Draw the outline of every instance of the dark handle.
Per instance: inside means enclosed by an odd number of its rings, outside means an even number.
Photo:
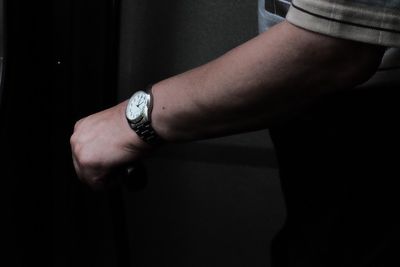
[[[125,174],[122,178],[122,182],[130,192],[134,192],[142,190],[147,186],[148,180],[146,168],[143,162],[139,161],[129,167],[125,169]]]
[[[105,187],[112,191],[118,188],[122,189],[124,188],[131,192],[135,192],[143,190],[146,187],[148,179],[147,176],[147,172],[144,164],[140,161],[126,167],[121,167],[115,170],[109,175],[111,179],[107,179]]]
[[[131,192],[136,192],[144,189],[147,183],[147,174],[145,166],[142,162],[139,161],[127,168],[121,168],[112,174],[117,179],[111,179],[117,182],[112,184],[115,186],[108,187],[108,197],[110,208],[110,213],[112,217],[112,222],[114,230],[114,235],[117,257],[117,266],[130,266],[131,254],[128,229],[126,213],[126,205],[124,195],[124,188]]]

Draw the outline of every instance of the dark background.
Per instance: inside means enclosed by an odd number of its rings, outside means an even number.
[[[78,181],[72,167],[69,142],[75,120],[110,106],[148,84],[203,64],[251,38],[257,34],[257,1],[182,1],[154,1],[68,0],[48,1],[8,0],[5,7],[6,35],[6,68],[1,106],[1,133],[0,144],[2,192],[2,220],[5,225],[0,232],[3,246],[7,247],[4,259],[8,266],[105,266],[269,266],[269,243],[285,218],[274,151],[267,131],[258,132],[173,146],[166,146],[144,162],[147,172],[147,186],[140,188],[126,184],[103,193],[95,193]]]

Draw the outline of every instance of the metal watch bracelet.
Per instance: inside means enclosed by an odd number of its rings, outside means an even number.
[[[131,128],[137,133],[139,137],[147,143],[151,145],[159,145],[163,143],[165,141],[156,133],[151,124],[151,117],[153,106],[154,100],[152,92],[152,84],[149,84],[144,91],[150,95],[150,103],[148,107],[147,116],[147,121],[142,123],[142,124],[137,125],[131,124]]]

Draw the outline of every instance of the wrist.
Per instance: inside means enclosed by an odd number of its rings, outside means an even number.
[[[139,150],[144,151],[152,149],[154,146],[151,145],[147,143],[141,138],[139,136],[130,126],[128,120],[127,122],[126,113],[126,109],[128,104],[128,100],[125,100],[118,105],[117,108],[121,122],[122,122],[123,127],[122,127],[125,134],[125,135],[129,141],[128,148],[134,150]]]
[[[130,97],[128,101],[125,105],[125,114],[127,122],[129,126],[136,134],[139,137],[146,143],[152,146],[158,146],[165,142],[164,141],[153,128],[152,116],[152,112],[154,99],[152,92],[152,85],[149,85],[146,89],[137,91]]]
[[[170,118],[173,117],[171,108],[168,104],[170,103],[168,98],[171,93],[172,95],[171,89],[173,88],[169,88],[162,82],[153,85],[152,89],[153,99],[154,99],[153,104],[152,118],[151,119],[153,128],[162,139],[168,142],[177,142],[181,140],[177,134],[177,127],[173,126],[174,121]]]
[[[152,117],[153,127],[158,134],[166,141],[171,143],[186,142],[203,139],[207,137],[205,133],[203,125],[197,122],[194,115],[206,117],[206,114],[198,106],[195,100],[196,96],[187,94],[189,90],[184,89],[192,86],[191,81],[181,81],[175,77],[172,77],[153,85],[152,90],[154,99]]]

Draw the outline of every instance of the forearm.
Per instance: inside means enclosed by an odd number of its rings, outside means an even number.
[[[305,31],[286,23],[282,23],[263,34],[249,41],[219,58],[209,63],[182,74],[157,83],[153,86],[154,104],[152,116],[152,125],[158,134],[167,141],[182,141],[203,139],[269,127],[275,121],[295,111],[310,102],[316,97],[337,90],[349,88],[367,79],[374,71],[378,64],[382,50],[376,47],[322,36]],[[116,106],[81,119],[76,124],[70,140],[74,166],[79,177],[93,187],[104,185],[112,172],[139,159],[152,148],[139,137],[128,125],[125,116],[126,101]]]
[[[194,140],[236,133],[269,127],[272,122],[305,105],[320,95],[343,88],[349,88],[367,79],[373,72],[378,63],[381,50],[368,45],[362,45],[323,36],[302,30],[285,22],[232,50],[214,61],[182,74],[154,84],[153,92],[155,101],[152,116],[154,129],[166,140],[175,141]]]

